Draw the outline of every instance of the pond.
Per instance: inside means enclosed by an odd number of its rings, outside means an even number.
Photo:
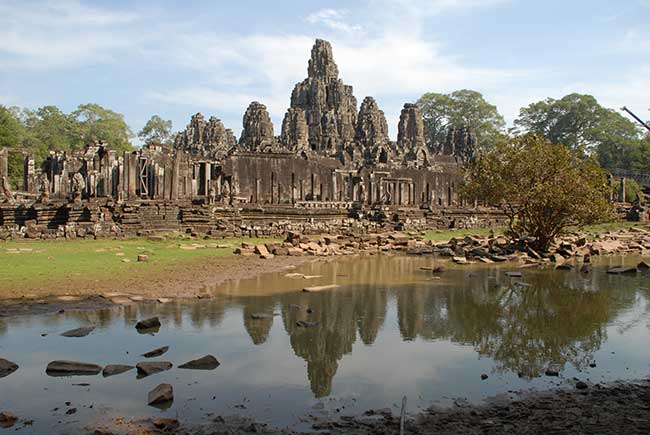
[[[118,416],[132,418],[164,416],[200,423],[220,415],[245,415],[277,427],[309,428],[309,415],[325,416],[358,415],[369,409],[390,408],[398,414],[403,395],[408,397],[408,411],[413,414],[432,405],[445,406],[460,402],[478,403],[487,398],[504,397],[516,391],[572,386],[576,378],[591,383],[643,378],[650,373],[650,276],[607,275],[608,267],[638,263],[638,257],[596,259],[592,274],[581,274],[578,270],[518,269],[513,265],[445,265],[446,270],[437,276],[420,268],[434,266],[432,257],[373,256],[307,264],[293,271],[265,275],[206,290],[213,298],[163,304],[136,304],[108,309],[0,319],[0,356],[20,364],[17,372],[0,379],[0,410],[10,410],[23,419],[34,419],[33,426],[20,426],[23,432],[68,432]],[[167,353],[150,361],[171,361],[173,369],[137,380],[135,370],[111,377],[94,376],[50,377],[44,372],[49,361],[62,359],[96,363],[133,365],[146,359],[139,355],[162,346],[169,346]],[[162,382],[174,385],[173,406],[162,411],[147,405],[147,393]],[[222,365],[210,371],[180,369],[176,366],[208,354],[215,355]],[[163,325],[156,334],[139,334],[133,326],[138,320],[156,315]],[[94,324],[96,329],[84,338],[62,338],[62,331]],[[301,292],[303,286],[337,284],[340,288],[316,293]],[[319,322],[315,327],[298,327],[297,321]],[[558,370],[560,377],[544,375],[547,369]],[[520,271],[523,277],[508,277],[507,271]]]

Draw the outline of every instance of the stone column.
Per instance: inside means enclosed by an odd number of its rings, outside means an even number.
[[[8,153],[7,149],[0,149],[0,178],[8,176]]]
[[[621,178],[620,187],[620,202],[626,202],[626,178],[624,177]]]
[[[137,174],[137,162],[135,154],[127,151],[124,156],[124,165],[125,183],[127,198],[128,200],[132,200],[136,198]]]

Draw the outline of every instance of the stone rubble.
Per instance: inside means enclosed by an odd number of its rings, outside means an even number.
[[[138,377],[140,378],[148,376],[164,371],[171,369],[173,365],[171,362],[165,361],[161,361],[157,362],[141,362],[135,365],[138,372]]]
[[[160,384],[148,393],[148,404],[152,406],[161,405],[167,403],[172,402],[174,398],[173,391],[173,387],[169,384],[162,383],[164,384]]]
[[[401,252],[410,255],[434,255],[448,258],[458,265],[471,264],[476,262],[489,263],[512,261],[522,263],[519,267],[533,267],[546,264],[553,265],[559,269],[570,270],[576,267],[570,261],[576,259],[583,263],[580,269],[582,273],[589,273],[591,256],[604,255],[646,254],[650,249],[650,229],[634,227],[630,229],[594,235],[579,231],[566,234],[553,243],[548,252],[536,252],[530,245],[533,240],[526,238],[512,241],[501,235],[487,236],[477,235],[451,238],[448,242],[435,242],[425,239],[423,232],[394,232],[370,234],[356,234],[352,233],[314,237],[296,232],[288,232],[285,241],[254,245],[246,242],[234,250],[235,254],[246,256],[258,256],[262,258],[270,258],[274,256],[340,256],[364,254],[369,255],[394,252]],[[611,268],[610,274],[634,273],[638,270],[649,270],[650,263],[642,262],[635,268]]]
[[[56,377],[65,376],[77,376],[96,375],[102,371],[102,367],[96,364],[63,360],[57,360],[49,363],[46,369],[46,373],[50,376]]]
[[[62,333],[61,336],[66,337],[75,337],[77,338],[84,337],[91,333],[96,328],[93,326],[90,326],[86,327],[82,327],[70,330]]]
[[[0,358],[0,378],[3,378],[11,374],[16,371],[19,367],[16,363],[7,360],[2,358]]]

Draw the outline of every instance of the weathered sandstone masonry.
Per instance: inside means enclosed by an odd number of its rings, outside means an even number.
[[[458,194],[464,164],[473,158],[476,142],[473,132],[460,126],[450,129],[447,143],[441,150],[428,149],[425,143],[422,117],[416,104],[405,104],[400,117],[397,141],[390,141],[384,113],[372,97],[365,97],[359,109],[352,87],[341,81],[330,43],[317,39],[311,53],[307,78],[295,86],[278,137],[265,105],[260,102],[251,102],[243,117],[240,140],[214,116],[207,120],[200,114],[193,115],[187,128],[176,135],[173,146],[154,145],[120,155],[103,142],[92,143],[80,152],[53,152],[39,168],[28,151],[13,149],[0,149],[0,224],[2,237],[102,236],[175,230],[210,233],[214,235],[281,234],[291,229],[308,232],[354,228],[361,232],[385,228],[403,228],[460,227],[496,224],[501,217],[498,213],[464,204]],[[9,174],[10,156],[23,162],[21,174]],[[10,186],[9,179],[22,179],[17,189]]]

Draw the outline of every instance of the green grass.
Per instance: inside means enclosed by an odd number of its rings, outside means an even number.
[[[635,227],[647,228],[649,227],[647,223],[633,222],[623,221],[621,222],[615,222],[599,224],[584,227],[582,230],[591,233],[604,233],[610,231],[615,231],[626,230]]]
[[[0,243],[0,289],[16,288],[19,283],[30,284],[41,282],[46,285],[49,280],[56,281],[71,278],[80,278],[86,281],[109,279],[121,276],[126,276],[134,271],[153,272],[181,263],[199,261],[208,257],[222,257],[232,255],[233,249],[243,241],[255,243],[260,239],[191,240],[178,238],[153,241],[142,238],[116,240],[90,240],[82,239],[72,240],[24,241]],[[195,244],[201,245],[222,244],[230,244],[230,248],[220,248],[208,247],[191,250],[180,249],[180,246],[189,246]],[[149,256],[148,262],[137,263],[138,254],[145,254]],[[274,239],[264,239],[265,243]],[[122,262],[127,258],[130,262]]]
[[[425,239],[437,242],[442,242],[447,241],[453,237],[458,238],[464,238],[465,236],[472,235],[486,236],[490,234],[491,229],[479,228],[472,229],[442,230],[426,232]],[[623,221],[621,222],[615,222],[598,224],[584,227],[579,230],[594,234],[604,233],[610,231],[617,231],[626,230],[634,227],[649,228],[650,224],[644,223]],[[494,229],[494,234],[503,234],[503,228],[498,228]],[[568,228],[567,231],[574,231],[579,228]]]

